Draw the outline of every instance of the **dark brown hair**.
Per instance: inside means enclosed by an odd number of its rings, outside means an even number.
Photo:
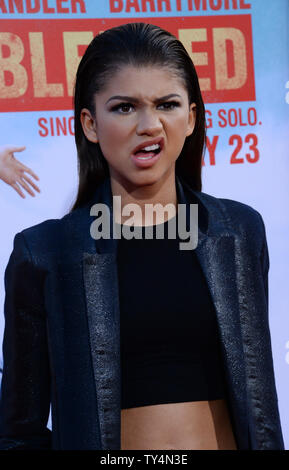
[[[84,135],[80,119],[81,110],[86,107],[94,115],[94,96],[105,88],[111,76],[119,70],[123,65],[142,66],[164,66],[169,68],[182,79],[187,90],[189,98],[189,103],[196,102],[196,123],[193,133],[186,138],[183,148],[176,162],[176,174],[180,175],[193,189],[200,191],[202,186],[201,180],[202,158],[205,146],[206,126],[204,105],[195,68],[191,58],[182,44],[176,37],[167,31],[155,25],[140,22],[124,24],[107,30],[95,37],[87,48],[85,53],[81,60],[77,71],[74,95],[75,127],[75,138],[78,156],[79,185],[76,200],[71,211],[86,204],[94,194],[96,188],[109,174],[109,168],[98,143],[92,143]]]

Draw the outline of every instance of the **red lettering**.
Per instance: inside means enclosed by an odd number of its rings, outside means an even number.
[[[248,111],[248,121],[251,126],[255,126],[257,123],[257,112],[255,108],[249,108]]]
[[[83,0],[71,0],[71,9],[72,13],[77,13],[77,5],[79,5],[80,9],[80,13],[86,13],[86,8],[85,1]]]
[[[3,13],[7,13],[7,9],[5,4],[5,0],[0,0],[0,9],[2,12]]]
[[[46,128],[47,120],[44,118],[39,118],[38,120],[38,124],[41,129],[44,131],[40,130],[38,132],[41,137],[47,137],[49,133],[47,126]]]
[[[55,120],[56,126],[56,132],[57,136],[63,135],[67,135],[67,132],[66,119],[64,116],[61,122],[61,119],[58,117],[57,116]]]
[[[67,136],[68,134],[74,136],[74,115],[68,118],[64,116],[65,117],[57,117],[53,118],[52,116],[48,121],[46,118],[42,117],[38,119],[38,124],[39,128],[38,133],[41,137],[53,136],[63,136],[61,135]]]
[[[220,109],[218,112],[218,116],[220,119],[218,122],[219,127],[223,128],[227,126],[227,121],[225,115],[226,117],[226,110],[224,109]]]
[[[181,0],[176,0],[176,3],[177,11],[181,11],[182,7],[181,2]]]
[[[206,121],[207,129],[209,129],[213,127],[212,118],[211,119],[212,113],[210,110],[205,110],[205,114],[209,116],[209,118],[206,118]]]
[[[50,0],[43,0],[43,12],[48,14],[51,13],[55,13],[55,9],[48,6],[48,1]]]
[[[57,12],[60,13],[69,13],[69,8],[64,8],[62,5],[62,3],[69,1],[67,0],[56,0]]]
[[[258,137],[254,134],[250,134],[245,137],[245,141],[246,143],[250,143],[250,141],[252,141],[251,146],[250,144],[249,149],[253,151],[253,156],[252,156],[248,153],[246,153],[246,158],[249,163],[256,163],[259,159],[260,155],[259,151],[257,147],[258,143]]]
[[[24,11],[23,4],[23,0],[9,0],[9,11],[10,13],[14,13],[14,6],[15,6],[18,13],[23,13]]]
[[[53,119],[51,116],[50,121],[50,123],[51,135],[54,136],[54,126]]]
[[[240,107],[238,111],[239,120],[239,124],[241,127],[246,126],[247,126],[247,123],[243,122],[242,111]]]
[[[74,116],[71,116],[68,121],[68,124],[69,132],[71,135],[75,135],[74,128]]]
[[[259,160],[260,154],[258,147],[257,148],[258,142],[258,137],[254,134],[249,134],[245,137],[244,141],[249,144],[249,150],[251,150],[253,154],[247,153],[245,154],[246,158],[249,163],[255,163]],[[240,135],[232,135],[229,139],[229,145],[233,145],[236,141],[236,147],[232,154],[230,162],[232,164],[244,163],[244,159],[240,157],[238,159],[237,156],[241,150],[243,145],[243,141]]]
[[[230,126],[232,127],[236,127],[238,124],[238,117],[236,109],[230,109],[228,113],[228,121]]]
[[[122,11],[123,9],[123,1],[121,0],[110,0],[110,11],[113,13],[117,13]]]
[[[140,12],[140,8],[138,2],[138,0],[127,0],[125,12],[130,12],[132,7],[133,8],[134,8],[136,12]]]
[[[222,0],[209,0],[209,4],[211,9],[215,11],[220,10],[222,7]]]
[[[32,2],[33,0],[26,0],[26,5],[27,13],[38,13],[40,10],[40,0],[34,0],[34,7],[33,5],[32,7]]]
[[[142,11],[145,12],[147,11],[147,3],[149,3],[150,7],[149,7],[151,12],[155,12],[156,11],[155,9],[155,5],[154,0],[142,0]],[[177,0],[178,4],[181,0]]]
[[[224,8],[227,10],[231,9],[230,8],[230,4],[232,1],[232,8],[234,9],[238,9],[238,7],[237,0],[225,0],[225,3]]]
[[[157,0],[157,5],[158,11],[163,11],[162,8],[162,4],[165,3],[165,7],[166,7],[165,11],[171,11],[171,9],[170,0]]]
[[[251,4],[247,3],[244,2],[244,0],[240,0],[240,9],[251,9]]]
[[[223,128],[228,125],[231,127],[241,126],[242,127],[250,125],[251,126],[255,126],[257,123],[257,113],[256,109],[252,107],[247,110],[247,114],[246,116],[245,111],[240,108],[236,109],[232,108],[227,111],[223,109],[218,109],[218,116],[220,119],[218,122],[219,127]]]
[[[208,136],[206,139],[206,145],[209,153],[209,157],[210,165],[215,165],[215,153],[217,145],[219,138],[219,136],[214,136],[212,142],[210,140]]]
[[[201,6],[201,1],[202,3],[202,10],[207,10],[207,0],[188,0],[188,8],[190,11],[194,9],[198,11],[200,10]],[[193,5],[194,3],[194,7]]]
[[[229,145],[234,145],[235,141],[237,143],[236,147],[232,154],[230,162],[232,164],[237,164],[244,163],[244,159],[240,157],[241,158],[237,158],[237,156],[242,148],[242,139],[240,135],[231,135],[229,139]]]

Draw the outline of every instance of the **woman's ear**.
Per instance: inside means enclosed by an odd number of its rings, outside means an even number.
[[[194,130],[196,119],[196,103],[191,103],[189,107],[189,113],[188,124],[186,134],[186,136],[188,136],[192,134]]]
[[[96,129],[95,120],[92,115],[90,111],[86,108],[82,108],[80,115],[80,118],[82,126],[83,131],[86,137],[90,142],[97,143],[98,139]]]

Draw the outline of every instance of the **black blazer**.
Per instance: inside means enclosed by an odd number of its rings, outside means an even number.
[[[15,236],[14,247],[5,272],[5,328],[3,344],[4,365],[0,404],[0,440],[2,449],[34,449],[41,448],[64,449],[120,449],[120,352],[118,286],[116,257],[117,251],[117,239],[94,240],[90,234],[90,226],[94,219],[90,214],[91,205],[97,202],[108,204],[112,223],[112,196],[110,182],[108,177],[96,190],[94,197],[85,207],[76,210],[60,219],[50,220],[24,230]],[[207,281],[215,307],[220,335],[228,395],[228,404],[238,449],[284,449],[274,375],[268,316],[268,276],[269,262],[264,224],[261,215],[251,207],[236,201],[216,198],[204,193],[191,190],[180,177],[176,177],[178,203],[197,203],[199,216],[197,256]],[[51,402],[52,412],[52,434],[46,427]]]

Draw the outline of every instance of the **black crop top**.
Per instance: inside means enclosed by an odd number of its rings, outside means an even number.
[[[121,409],[157,404],[204,400],[213,400],[225,397],[225,384],[215,311],[206,282],[194,250],[179,250],[180,238],[168,239],[168,220],[164,225],[165,239],[155,239],[155,224],[153,239],[144,239],[145,227],[136,227],[144,238],[127,240],[123,237],[119,240],[118,251],[119,299],[120,305],[121,365]]]

